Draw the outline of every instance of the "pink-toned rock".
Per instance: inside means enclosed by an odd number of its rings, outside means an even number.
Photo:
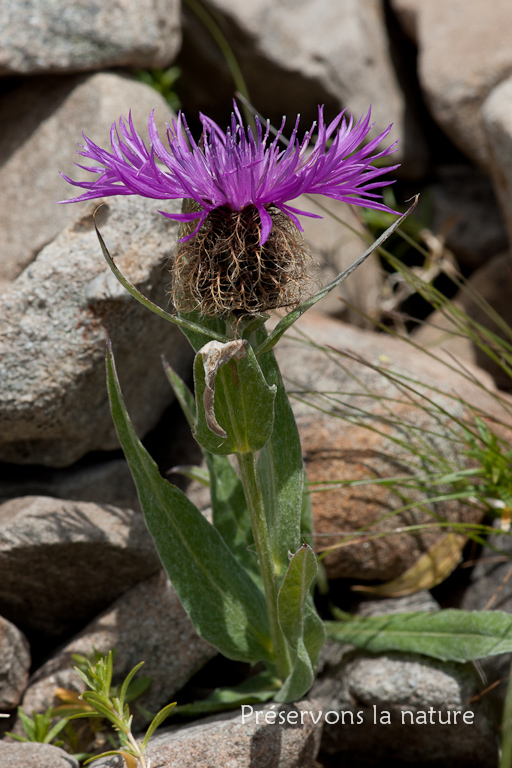
[[[0,711],[11,710],[20,703],[27,681],[31,660],[28,642],[22,633],[10,622],[0,616]]]
[[[454,144],[476,163],[485,168],[489,168],[489,155],[482,117],[482,106],[486,98],[497,85],[512,74],[511,9],[509,0],[493,0],[492,4],[483,0],[428,0],[392,0],[392,7],[403,21],[404,28],[415,38],[418,46],[418,63],[420,84],[433,117]]]
[[[480,520],[481,512],[460,502],[428,504],[428,492],[417,489],[403,489],[403,495],[413,503],[413,507],[399,514],[394,512],[407,501],[385,486],[371,483],[374,479],[403,476],[412,480],[418,475],[465,467],[464,445],[457,419],[472,419],[465,402],[511,423],[506,411],[497,407],[491,395],[449,369],[447,365],[415,350],[404,341],[362,330],[310,313],[298,327],[313,341],[283,339],[275,349],[287,387],[295,394],[292,403],[298,422],[309,481],[319,485],[350,480],[368,481],[368,485],[328,488],[312,495],[317,538],[316,548],[323,550],[341,541],[340,535],[368,529],[372,533],[390,533],[403,526],[434,523],[437,519],[470,523]],[[363,579],[390,579],[405,571],[442,536],[442,531],[432,526],[414,533],[405,532],[362,541],[358,535],[355,542],[332,553],[324,560],[329,576]],[[474,374],[492,394],[494,388],[489,375],[472,368]],[[379,365],[387,375],[375,370]]]
[[[92,655],[95,650],[105,654],[115,648],[114,670],[116,683],[123,680],[130,670],[141,661],[145,663],[139,674],[153,679],[150,688],[136,703],[155,713],[172,700],[174,696],[202,666],[217,654],[216,650],[198,636],[173,587],[162,572],[130,589],[40,668],[31,679],[23,699],[23,709],[28,712],[44,712],[49,707],[62,703],[55,695],[55,689],[59,687],[82,692],[85,688],[82,680],[74,670],[73,654]]]

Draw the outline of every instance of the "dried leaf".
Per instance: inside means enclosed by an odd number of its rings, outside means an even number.
[[[410,568],[397,578],[378,586],[357,585],[351,588],[355,591],[365,592],[388,597],[398,597],[414,593],[424,589],[430,589],[445,580],[460,562],[462,550],[466,542],[466,537],[460,534],[449,533],[444,536]]]

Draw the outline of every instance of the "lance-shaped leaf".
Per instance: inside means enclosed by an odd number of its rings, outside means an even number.
[[[272,698],[279,687],[279,681],[270,670],[265,670],[259,674],[244,681],[238,686],[215,689],[206,699],[183,705],[177,707],[176,711],[177,715],[194,716],[234,709],[244,704],[263,703]]]
[[[194,373],[197,419],[194,435],[199,444],[210,453],[224,455],[235,453],[246,453],[260,450],[268,440],[272,432],[274,420],[274,402],[276,394],[276,386],[268,386],[251,346],[245,342],[240,342],[240,350],[244,351],[243,356],[232,355],[228,363],[219,366],[211,351],[218,350],[220,356],[224,356],[224,348],[232,344],[210,347],[202,353],[197,353],[194,364]],[[206,372],[204,357],[206,356]]]
[[[412,211],[417,204],[418,196],[414,202],[407,211],[388,228],[353,264],[341,273],[323,288],[299,306],[284,317],[276,326],[265,341],[255,350],[257,357],[273,348],[278,341],[288,328],[294,323],[309,309],[350,276],[375,250],[379,248]]]
[[[219,533],[204,517],[183,492],[162,478],[156,465],[136,436],[126,410],[115,371],[113,357],[110,349],[107,357],[108,385],[112,413],[117,432],[136,485],[148,528],[153,538],[161,560],[176,590],[185,609],[190,616],[199,634],[229,658],[250,662],[261,660],[272,661],[270,633],[264,596],[237,561]]]
[[[259,586],[261,579],[258,563],[254,550],[254,540],[251,523],[241,480],[227,456],[219,456],[202,449],[208,469],[207,474],[212,506],[212,518],[214,526],[218,530],[238,561]],[[175,394],[192,429],[196,420],[196,409],[194,397],[184,382],[165,360],[164,369]],[[205,480],[201,475],[201,481]]]
[[[258,473],[261,485],[267,521],[276,570],[283,576],[288,566],[288,551],[296,552],[300,545],[301,522],[303,498],[304,475],[302,455],[299,433],[274,354],[272,350],[258,359],[268,384],[276,387],[277,391],[274,408],[276,429],[273,430],[271,437],[260,453],[258,461]],[[263,340],[267,332],[262,328],[257,335],[258,340]]]
[[[281,629],[286,640],[292,651],[293,665],[291,673],[276,696],[276,701],[293,701],[304,695],[311,685],[314,679],[314,669],[305,644],[304,634],[306,606],[310,588],[317,574],[317,564],[314,551],[305,543],[291,558],[288,568],[278,595],[278,618]]]
[[[512,615],[498,611],[465,611],[449,609],[436,612],[419,612],[370,617],[353,617],[337,610],[335,614],[343,620],[325,622],[328,637],[339,642],[353,645],[375,653],[398,651],[418,653],[446,661],[466,662],[487,656],[512,652]]]

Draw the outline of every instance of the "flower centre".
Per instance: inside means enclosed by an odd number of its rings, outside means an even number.
[[[260,245],[261,222],[256,206],[250,205],[241,210],[219,207],[210,213],[196,236],[179,245],[173,267],[173,301],[180,311],[198,310],[204,315],[216,316],[256,314],[281,307],[289,307],[297,304],[310,281],[306,271],[306,262],[311,255],[300,233],[288,216],[272,206],[267,209],[273,219],[272,231],[264,245]]]

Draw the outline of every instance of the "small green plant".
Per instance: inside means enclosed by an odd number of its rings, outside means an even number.
[[[111,723],[117,734],[120,744],[119,748],[89,757],[84,764],[87,764],[104,756],[120,755],[124,758],[127,768],[150,768],[145,756],[149,740],[156,729],[168,716],[176,705],[176,702],[167,705],[153,718],[142,741],[135,738],[132,732],[132,724],[133,716],[130,712],[129,702],[139,695],[147,686],[146,681],[133,685],[133,678],[144,662],[139,663],[129,673],[120,687],[112,687],[113,665],[113,653],[111,650],[105,657],[98,654],[92,659],[81,656],[77,658],[79,664],[74,670],[81,676],[88,688],[80,697],[85,704],[81,711],[73,711],[68,715],[67,720],[82,718],[103,718]]]
[[[63,741],[54,741],[67,724],[67,718],[62,718],[52,725],[52,723],[55,719],[52,708],[48,708],[44,714],[33,712],[32,717],[25,713],[22,707],[18,707],[17,711],[19,719],[25,733],[25,737],[8,731],[6,735],[19,741],[24,742],[36,742],[48,744],[53,744],[56,746],[62,746]]]
[[[181,69],[175,66],[165,69],[139,70],[134,73],[137,80],[151,87],[162,95],[169,105],[174,111],[178,111],[180,107],[180,101],[176,89],[177,83],[181,74]]]

